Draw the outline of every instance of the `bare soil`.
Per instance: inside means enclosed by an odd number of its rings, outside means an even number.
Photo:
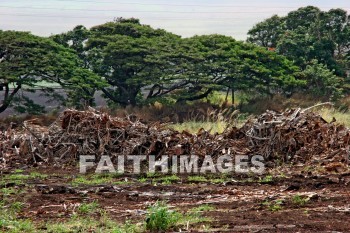
[[[14,187],[25,191],[16,196],[17,201],[25,202],[25,208],[21,210],[20,217],[30,219],[38,225],[50,221],[60,222],[69,219],[74,212],[77,204],[95,201],[117,222],[123,223],[127,220],[134,222],[144,221],[147,207],[159,200],[165,201],[172,207],[184,212],[204,204],[208,204],[214,207],[212,210],[204,212],[203,216],[208,217],[212,220],[205,224],[211,227],[204,230],[200,224],[189,226],[189,232],[350,232],[350,174],[336,174],[324,176],[293,175],[287,178],[279,178],[269,182],[252,181],[242,177],[233,177],[222,183],[214,184],[210,181],[206,182],[189,182],[187,177],[181,177],[180,181],[170,184],[162,184],[150,179],[145,182],[140,182],[137,176],[126,175],[118,177],[115,181],[125,181],[121,184],[71,185],[72,179],[78,175],[78,171],[71,169],[40,168],[33,171],[50,175],[45,179],[27,179],[23,185],[16,185],[10,182],[3,183],[3,187]],[[293,202],[293,197],[298,196],[308,198],[306,203],[302,204]],[[24,172],[32,172],[32,169]]]

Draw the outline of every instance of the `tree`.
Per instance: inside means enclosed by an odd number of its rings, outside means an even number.
[[[281,90],[286,91],[286,85],[290,88],[298,83],[293,76],[297,68],[284,57],[255,45],[243,43],[235,40],[231,37],[220,35],[213,35],[197,36],[183,39],[178,36],[160,29],[154,29],[147,25],[142,25],[137,19],[124,19],[120,18],[115,21],[96,26],[87,31],[83,27],[79,26],[72,31],[62,35],[54,36],[55,40],[66,46],[74,49],[85,62],[88,68],[107,81],[108,86],[101,89],[108,101],[122,106],[142,104],[171,98],[175,102],[193,101],[207,97],[213,90],[231,89],[233,97],[235,91],[256,89],[263,94],[271,94]]]
[[[278,42],[280,38],[283,33],[284,27],[284,18],[280,18],[279,16],[275,15],[266,20],[257,24],[253,28],[249,30],[248,34],[249,36],[247,40],[249,42],[254,43],[260,46],[267,47],[272,49],[276,48]]]
[[[308,6],[306,7],[302,7],[295,11],[291,11],[285,18],[284,20],[285,24],[284,28],[287,30],[291,30],[292,31],[297,30],[302,31],[302,30],[307,33],[311,27],[315,27],[315,26],[319,20],[320,15],[321,11],[319,8],[312,6]]]
[[[305,82],[296,80],[294,76],[299,69],[290,61],[283,56],[277,54],[255,45],[247,44],[237,41],[230,37],[219,35],[206,35],[204,36],[197,36],[187,39],[191,42],[191,47],[196,49],[198,55],[201,59],[194,67],[195,72],[193,78],[196,82],[191,82],[192,86],[187,92],[188,98],[181,97],[186,100],[189,98],[194,100],[194,96],[205,97],[213,90],[222,90],[223,88],[230,89],[232,93],[232,102],[234,102],[234,91],[245,91],[254,90],[262,94],[270,94],[287,92],[297,85],[301,85]]]
[[[84,97],[79,90],[88,89],[93,86],[100,86],[104,83],[98,77],[89,71],[81,67],[80,61],[73,51],[57,44],[50,39],[38,37],[25,32],[7,31],[0,31],[0,85],[4,91],[3,100],[0,106],[0,112],[2,112],[12,104],[16,98],[16,106],[23,110],[28,108],[40,111],[43,110],[27,97],[23,95],[18,95],[19,91],[24,88],[32,91],[41,86],[42,82],[51,83],[55,83],[68,90],[73,90],[76,96]],[[54,94],[52,88],[47,87],[41,89],[47,94],[52,96]]]
[[[334,70],[335,74],[342,77],[346,77],[345,72],[348,66],[345,57],[350,48],[349,19],[347,12],[341,9],[332,9],[327,12],[322,11],[316,7],[310,6],[303,7],[291,12],[286,16],[281,18],[274,16],[254,26],[248,33],[248,41],[269,48],[271,44],[277,47],[276,51],[281,54],[286,56],[290,59],[295,61],[297,65],[304,69],[309,65],[311,61],[315,59],[319,62],[326,65],[330,70]]]
[[[146,25],[140,25],[136,20],[130,20],[118,19],[117,21],[104,24],[91,29],[92,36],[87,40],[86,54],[88,55],[92,70],[102,77],[104,77],[109,85],[107,88],[102,88],[104,95],[112,101],[122,106],[131,105],[136,105],[139,101],[139,99],[143,99],[142,92],[148,87],[156,84],[159,88],[164,82],[168,82],[169,76],[165,77],[166,71],[171,65],[165,54],[170,54],[180,37],[170,33],[165,32],[164,30],[154,29]],[[154,97],[154,87],[153,92],[148,97]]]
[[[73,30],[66,33],[56,35],[49,37],[57,43],[62,45],[67,48],[69,48],[75,51],[76,55],[80,58],[82,67],[85,69],[90,69],[91,67],[90,63],[87,56],[85,48],[86,46],[86,42],[92,33],[85,27],[81,25],[77,25]],[[87,105],[92,106],[94,105],[94,95],[97,89],[96,87],[89,86],[89,88],[85,87],[81,89],[83,91],[80,93],[74,92],[70,92],[70,101],[73,106]],[[82,94],[85,98],[80,98]],[[83,99],[83,103],[81,105],[81,99]]]
[[[312,94],[316,97],[322,99],[332,100],[336,100],[342,97],[343,91],[344,79],[336,76],[333,71],[330,71],[325,65],[321,64],[316,60],[313,60],[306,68],[301,74],[301,78],[305,79],[307,82],[306,88],[307,87],[306,91]]]

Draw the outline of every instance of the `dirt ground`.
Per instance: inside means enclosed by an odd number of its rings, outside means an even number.
[[[0,178],[2,217],[6,218],[9,208],[17,210],[15,217],[35,223],[35,229],[44,232],[58,232],[49,228],[58,223],[70,227],[69,221],[77,216],[100,226],[105,215],[118,227],[130,224],[143,229],[168,229],[179,232],[350,232],[350,183],[349,154],[350,130],[344,126],[326,122],[321,116],[299,108],[280,113],[268,111],[260,116],[254,121],[248,121],[241,129],[233,128],[222,134],[213,135],[205,131],[193,134],[160,128],[159,124],[148,125],[129,119],[115,118],[92,109],[85,111],[66,110],[55,124],[49,127],[42,127],[30,121],[23,122],[23,129],[8,129],[1,134],[2,162]],[[113,174],[79,174],[78,155],[94,154],[153,155],[210,155],[214,158],[227,153],[231,150],[237,155],[263,155],[265,163],[265,175],[251,174],[190,174],[184,175],[158,174],[121,175]],[[176,213],[177,223],[165,228],[147,228],[147,223],[152,222],[150,207],[158,207],[159,201],[166,203],[167,213]],[[13,217],[4,220],[0,218],[0,229],[7,226],[13,227]],[[98,232],[96,226],[87,228],[63,232]]]
[[[127,220],[134,222],[144,221],[147,207],[159,200],[165,201],[169,206],[183,212],[206,203],[214,208],[202,213],[203,217],[208,217],[209,221],[188,226],[185,232],[340,232],[350,232],[350,174],[314,175],[295,175],[288,177],[281,177],[265,180],[250,179],[246,177],[226,177],[225,180],[213,183],[210,178],[205,181],[190,181],[188,177],[179,177],[179,180],[166,183],[158,182],[154,179],[140,179],[141,176],[125,175],[115,178],[114,183],[91,185],[83,184],[73,185],[72,181],[78,176],[78,171],[71,169],[40,168],[23,171],[23,175],[32,172],[48,175],[46,177],[27,179],[22,185],[4,178],[1,188],[11,187],[25,191],[16,196],[17,201],[25,202],[25,206],[18,215],[22,218],[29,219],[38,224],[50,221],[63,221],[70,218],[77,204],[96,201],[116,222],[123,223]],[[305,198],[306,202],[299,202],[297,197]],[[6,173],[0,176],[5,177]]]

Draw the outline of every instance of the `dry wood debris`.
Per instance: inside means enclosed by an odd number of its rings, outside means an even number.
[[[86,111],[80,111],[68,109],[62,113],[58,119],[49,127],[40,127],[32,121],[27,121],[18,129],[13,129],[9,127],[7,131],[0,132],[0,166],[4,167],[16,164],[26,164],[30,165],[46,163],[75,164],[79,155],[135,155],[196,155],[200,156],[209,155],[216,157],[222,154],[232,154],[263,155],[266,161],[274,163],[282,162],[318,164],[323,165],[331,171],[334,167],[337,171],[349,166],[349,152],[350,130],[342,125],[326,122],[322,117],[315,113],[300,109],[293,109],[280,113],[269,111],[249,121],[240,129],[234,128],[228,129],[222,134],[213,135],[202,129],[196,134],[172,130],[159,123],[150,124],[146,125],[134,119],[113,117],[107,114],[91,108]]]

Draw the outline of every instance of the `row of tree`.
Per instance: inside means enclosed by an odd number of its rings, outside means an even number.
[[[207,35],[184,38],[161,29],[154,29],[149,26],[140,24],[139,20],[119,18],[113,21],[88,29],[83,26],[77,26],[72,31],[47,38],[38,37],[26,32],[0,31],[0,87],[4,93],[0,113],[13,104],[19,110],[36,112],[43,109],[18,91],[25,88],[33,91],[44,82],[59,85],[66,90],[67,96],[58,96],[54,89],[47,86],[41,88],[47,96],[56,99],[61,98],[65,105],[80,107],[87,104],[93,105],[95,91],[101,91],[109,104],[121,106],[145,104],[156,101],[177,102],[192,101],[204,98],[216,90],[231,91],[233,100],[235,91],[259,93],[260,95],[291,94],[297,91],[311,91],[315,94],[332,98],[339,97],[343,92],[344,83],[349,57],[349,25],[348,16],[341,10],[334,10],[323,12],[313,7],[307,7],[291,13],[286,17],[281,18],[276,16],[256,25],[249,33],[248,43],[237,41],[231,37],[220,35]]]

